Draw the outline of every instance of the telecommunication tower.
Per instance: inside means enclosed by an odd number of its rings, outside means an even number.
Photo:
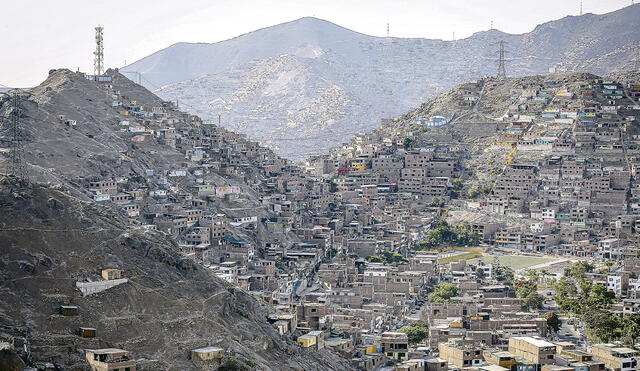
[[[584,15],[583,14],[583,1],[581,0],[580,3],[580,16]]]
[[[104,71],[104,62],[103,31],[103,27],[98,25],[95,29],[95,33],[96,49],[94,53],[94,75],[102,75]]]
[[[387,25],[386,31],[387,35],[387,38],[390,37],[390,26],[388,22]]]

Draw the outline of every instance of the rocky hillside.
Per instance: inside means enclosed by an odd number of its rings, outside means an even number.
[[[123,68],[129,78],[135,79],[141,73],[143,84],[156,91],[165,99],[177,100],[188,109],[206,118],[218,120],[219,114],[224,126],[248,134],[286,157],[298,159],[327,150],[341,141],[379,126],[380,119],[398,116],[432,97],[458,84],[483,76],[494,76],[497,70],[496,55],[498,41],[506,41],[508,54],[507,71],[509,76],[525,76],[549,73],[550,68],[558,71],[586,71],[602,75],[610,72],[631,69],[636,55],[640,32],[636,19],[640,18],[640,4],[602,15],[588,14],[578,17],[572,16],[540,25],[527,34],[513,35],[494,30],[479,32],[469,38],[455,41],[370,37],[316,18],[306,18],[256,31],[230,40],[212,44],[178,43]]]
[[[22,358],[28,358],[35,364],[49,362],[64,370],[85,370],[84,349],[115,347],[130,350],[145,370],[196,370],[215,369],[220,363],[199,363],[189,360],[190,350],[206,346],[217,346],[227,350],[226,362],[233,355],[239,360],[265,370],[305,369],[328,370],[348,369],[349,365],[327,350],[303,352],[294,342],[280,336],[267,321],[267,307],[261,301],[215,277],[205,269],[180,255],[176,246],[162,234],[142,228],[131,228],[105,207],[75,199],[57,189],[40,186],[19,187],[15,181],[5,178],[0,186],[0,273],[0,339],[12,339]],[[83,297],[75,282],[101,281],[100,271],[105,268],[120,268],[129,281],[98,294]],[[97,338],[81,338],[75,333],[80,326],[97,328]],[[61,305],[74,305],[79,307],[78,316],[62,316],[58,311]]]
[[[156,231],[139,220],[127,218],[120,204],[95,202],[89,188],[89,182],[107,180],[118,183],[121,190],[162,195],[141,205],[142,213],[157,204],[172,202],[177,209],[190,204],[191,187],[202,182],[220,187],[233,186],[241,190],[234,199],[213,199],[206,204],[208,212],[221,213],[229,209],[255,209],[260,218],[270,217],[261,206],[256,188],[264,176],[254,158],[284,162],[267,150],[221,128],[207,128],[207,140],[214,140],[225,148],[238,148],[237,152],[219,154],[218,161],[227,161],[227,154],[244,166],[242,173],[205,168],[193,154],[204,137],[201,120],[175,109],[168,103],[114,71],[107,72],[114,79],[108,86],[89,80],[84,75],[66,70],[53,70],[46,81],[31,90],[22,102],[21,122],[24,133],[24,160],[33,186],[23,187],[6,177],[0,187],[0,282],[0,341],[11,340],[23,358],[34,364],[50,363],[63,370],[85,370],[84,349],[118,347],[131,351],[145,370],[188,370],[215,369],[223,363],[234,360],[259,369],[349,369],[348,363],[327,350],[304,352],[287,336],[280,336],[267,320],[268,308],[265,303],[217,278],[206,268],[185,257],[185,251],[167,234]],[[100,273],[103,268],[121,268],[129,282],[90,296],[83,296],[75,284],[101,281]],[[248,229],[229,225],[227,234],[261,246],[271,237],[285,243],[296,238],[283,232],[269,232],[260,227]],[[222,363],[198,364],[189,360],[190,350],[205,346],[217,346],[228,351]],[[97,328],[97,338],[87,339],[75,335],[80,326]],[[58,313],[62,304],[79,306],[79,315],[67,317]],[[13,110],[5,97],[0,103],[0,115],[9,116]],[[1,130],[0,138],[4,147],[9,132]],[[169,137],[161,138],[161,133],[177,133],[172,143]],[[0,167],[4,173],[7,157],[3,154]],[[182,171],[181,176],[169,176],[172,171]]]

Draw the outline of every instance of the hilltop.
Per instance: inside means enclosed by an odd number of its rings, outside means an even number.
[[[123,68],[126,76],[135,79],[135,72],[142,74],[142,83],[167,100],[178,101],[188,110],[207,119],[221,120],[223,126],[246,134],[285,157],[298,160],[312,154],[319,154],[335,146],[337,142],[369,131],[379,126],[381,118],[397,117],[458,84],[497,73],[496,54],[498,41],[506,41],[508,52],[507,68],[509,76],[528,76],[556,72],[583,71],[603,75],[632,68],[640,33],[636,20],[640,17],[640,5],[636,4],[608,14],[596,15],[570,16],[540,25],[529,33],[514,35],[494,30],[478,32],[469,38],[452,41],[374,37],[358,33],[320,19],[305,18],[255,31],[229,40],[211,44],[175,44]]]

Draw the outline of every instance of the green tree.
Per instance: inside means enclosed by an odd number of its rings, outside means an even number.
[[[515,275],[513,269],[510,267],[494,263],[494,273],[496,280],[503,283],[510,286],[514,279]]]
[[[474,232],[470,222],[464,221],[455,226],[453,233],[454,233],[456,243],[461,246],[470,245],[477,245],[481,242],[482,238],[478,233]]]
[[[335,181],[331,180],[329,180],[329,189],[330,193],[334,193],[337,192],[338,189],[337,184]]]
[[[364,259],[370,262],[379,263],[383,262],[383,259],[381,257],[377,256],[368,256]]]
[[[525,298],[523,305],[526,309],[530,310],[535,309],[542,309],[543,307],[544,301],[544,297],[540,294],[536,292],[530,292]]]
[[[414,140],[410,138],[405,138],[403,141],[403,146],[405,150],[408,150],[412,148],[414,144]]]
[[[450,298],[456,296],[458,293],[458,288],[455,284],[447,283],[440,283],[434,287],[433,292],[429,294],[428,299],[430,302],[439,303],[447,302]]]
[[[521,280],[516,283],[516,296],[519,298],[524,298],[528,297],[531,293],[537,292],[537,285],[534,283],[530,281]]]
[[[640,314],[632,314],[622,320],[622,327],[623,331],[631,340],[631,345],[635,347],[636,339],[640,337]]]
[[[384,252],[382,255],[386,262],[389,264],[400,262],[407,262],[408,260],[406,259],[400,254],[393,252]]]
[[[410,344],[414,345],[419,343],[423,341],[429,337],[429,328],[422,326],[408,326],[410,327],[405,327],[399,330],[399,332],[407,333],[408,339]]]
[[[539,281],[540,277],[540,273],[537,271],[532,269],[528,269],[525,273],[529,280],[535,283],[536,283]]]
[[[548,312],[543,316],[547,321],[547,326],[554,331],[557,332],[560,330],[561,325],[561,321],[557,313],[553,311],[549,312]]]
[[[610,314],[608,310],[596,310],[590,312],[589,315],[584,317],[587,329],[587,333],[592,340],[600,342],[607,343],[619,337],[619,332],[620,324],[618,318]]]

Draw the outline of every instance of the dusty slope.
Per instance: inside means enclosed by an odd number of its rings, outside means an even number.
[[[148,367],[159,370],[210,369],[212,365],[195,364],[188,359],[189,351],[200,346],[215,345],[236,353],[237,357],[255,362],[260,369],[282,370],[291,369],[327,370],[348,369],[346,362],[327,350],[319,352],[304,352],[291,341],[281,338],[266,321],[267,308],[256,299],[212,276],[203,268],[180,256],[171,242],[158,233],[132,228],[122,223],[106,209],[95,204],[82,202],[53,189],[37,186],[18,190],[5,179],[0,187],[0,277],[0,337],[14,337],[18,346],[26,343],[33,360],[54,362],[65,370],[80,370],[86,367],[83,361],[83,349],[101,347],[119,347],[133,351],[134,357],[159,360]],[[99,271],[105,267],[120,267],[131,281],[92,296],[83,297],[75,287],[75,281],[99,280]],[[80,316],[66,317],[56,314],[56,308],[62,303],[80,306]],[[97,339],[83,339],[73,334],[79,326],[97,327]]]

